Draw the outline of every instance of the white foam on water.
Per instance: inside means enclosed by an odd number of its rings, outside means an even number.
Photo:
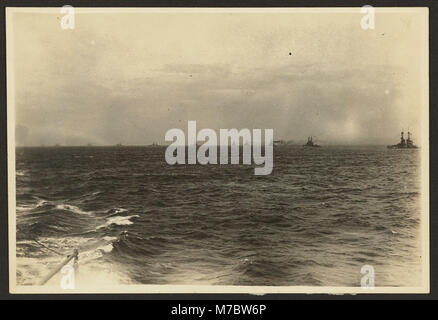
[[[49,201],[43,200],[41,199],[37,204],[36,206],[37,208],[42,206],[49,203],[47,202]]]
[[[124,208],[117,207],[107,211],[108,215],[106,216],[109,217],[114,216],[124,212],[127,212],[128,210]]]
[[[111,252],[114,248],[112,243],[110,243],[104,246],[100,246],[102,247],[97,248],[97,250],[101,250],[105,253],[107,253]]]
[[[129,220],[132,218],[137,218],[140,216],[136,215],[131,215],[133,216],[125,216],[111,217],[107,219],[106,223],[97,227],[96,230],[107,227],[111,225],[132,225],[133,223],[133,222]]]
[[[116,208],[114,209],[116,214],[121,213],[128,211],[127,209],[121,208]]]
[[[120,271],[118,266],[104,262],[99,258],[113,250],[113,241],[117,240],[117,237],[106,236],[99,240],[79,237],[68,237],[64,238],[44,237],[37,239],[45,246],[66,255],[70,254],[75,248],[79,249],[79,254],[78,269],[75,277],[76,283],[76,288],[84,287],[84,288],[96,285],[107,285],[126,284],[132,281]],[[61,255],[57,255],[41,246],[40,252],[35,251],[30,258],[22,249],[27,245],[39,246],[33,241],[27,240],[17,241],[17,270],[18,272],[17,281],[19,285],[36,285],[56,266],[65,258]],[[62,274],[59,272],[45,285],[49,287],[60,286]]]
[[[38,208],[45,205],[49,203],[48,201],[40,199],[38,199],[39,201],[35,204],[26,204],[19,206],[18,204],[16,207],[16,211],[19,212],[23,212],[32,210],[36,208]]]
[[[18,206],[17,204],[16,209],[16,211],[19,212],[24,212],[29,211],[35,208],[34,207],[33,205],[26,205]]]
[[[68,211],[78,214],[85,215],[90,215],[93,213],[84,211],[77,207],[73,205],[65,204],[60,204],[56,206],[56,209]]]
[[[16,170],[16,176],[23,176],[27,175],[27,172],[23,170]]]
[[[91,288],[94,286],[98,286],[128,284],[132,282],[128,276],[119,271],[119,266],[107,264],[100,262],[86,262],[79,260],[78,268],[75,273],[75,289],[86,288]],[[58,256],[50,259],[30,258],[17,258],[17,269],[19,273],[18,279],[18,285],[37,285],[60,261],[60,257]],[[61,289],[61,281],[63,274],[59,271],[55,276],[48,281],[45,285],[48,289],[51,287]]]
[[[102,238],[104,239],[103,240],[110,242],[117,240],[119,238],[115,237],[106,236]]]

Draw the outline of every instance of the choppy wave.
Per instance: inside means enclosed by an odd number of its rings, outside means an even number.
[[[24,170],[16,170],[16,176],[20,176],[20,177],[28,175],[26,174],[28,173]]]
[[[421,261],[418,238],[420,223],[420,186],[417,151],[398,152],[384,148],[320,148],[316,150],[288,147],[276,149],[274,153],[274,170],[270,176],[253,176],[253,167],[244,165],[232,166],[169,166],[164,163],[164,148],[27,148],[17,152],[17,277],[19,284],[33,283],[59,262],[59,255],[36,244],[34,238],[46,246],[63,254],[80,248],[80,275],[90,274],[88,281],[104,281],[105,277],[117,283],[169,284],[275,285],[359,286],[361,267],[365,264],[375,265],[377,286],[401,286],[416,285],[421,277]]]
[[[117,283],[130,282],[122,272],[115,272],[114,266],[105,265],[105,255],[109,253],[113,250],[113,242],[118,241],[118,237],[112,237],[106,236],[101,239],[97,239],[80,237],[66,237],[62,238],[50,237],[40,237],[38,241],[30,240],[25,240],[17,241],[17,261],[18,269],[27,269],[27,272],[18,272],[19,281],[24,284],[36,284],[46,275],[66,256],[72,253],[74,249],[79,249],[80,274],[83,273],[82,278],[88,280],[81,285],[83,285],[95,282],[92,278],[97,276],[103,282],[104,277],[108,277],[106,284]],[[55,284],[59,279],[55,277],[50,283]],[[98,274],[95,270],[99,270]],[[126,279],[122,280],[125,276]]]
[[[35,201],[37,202],[22,204],[23,205],[18,205],[16,206],[16,210],[19,212],[24,212],[33,210],[37,208],[39,208],[49,203],[48,201],[35,197]]]
[[[91,212],[84,211],[77,207],[77,206],[66,204],[58,204],[57,206],[56,204],[56,209],[62,210],[78,214],[83,215],[90,215],[93,213]]]
[[[134,223],[130,220],[133,218],[137,218],[140,216],[136,215],[133,215],[129,216],[121,216],[111,217],[107,219],[106,223],[95,228],[98,230],[102,228],[105,228],[112,225],[125,226],[133,224]]]

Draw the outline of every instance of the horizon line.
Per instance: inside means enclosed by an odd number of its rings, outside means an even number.
[[[74,144],[68,145],[59,144],[55,145],[15,145],[15,148],[46,148],[69,147],[82,147],[86,148],[95,147],[167,147],[172,144],[155,144],[157,145],[151,144],[102,144],[98,145],[98,144],[94,145]],[[391,144],[382,144],[384,143],[376,144],[362,143],[352,144],[332,143],[330,144],[320,145],[323,146],[387,146]],[[291,144],[273,145],[274,146],[303,146],[303,144],[299,144],[293,143],[295,144]],[[226,145],[221,145],[212,145],[214,146],[218,147]],[[183,146],[187,147],[190,145],[176,145],[179,146]],[[239,144],[239,147],[244,147],[245,145]],[[198,144],[195,146],[200,146],[204,144]],[[261,144],[260,146],[265,146],[265,144]],[[227,146],[232,147],[229,143]],[[249,145],[254,147],[254,144]]]

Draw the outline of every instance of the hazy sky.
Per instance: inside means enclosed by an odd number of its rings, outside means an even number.
[[[425,87],[427,36],[427,11],[376,12],[375,30],[363,30],[359,24],[363,15],[358,7],[349,13],[260,13],[179,12],[155,13],[76,12],[74,31],[60,28],[61,14],[57,8],[53,13],[13,12],[6,21],[11,33],[7,45],[12,47],[13,56],[8,56],[9,72],[13,73],[16,120],[17,145],[140,144],[163,142],[167,129],[180,128],[187,131],[187,120],[196,120],[199,128],[274,128],[274,139],[290,139],[303,143],[310,134],[322,143],[359,144],[377,144],[398,143],[400,129],[410,128],[416,140],[420,138],[421,110],[426,108]]]

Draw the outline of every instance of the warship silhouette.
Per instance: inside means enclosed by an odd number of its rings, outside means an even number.
[[[307,138],[309,139],[308,140],[306,144],[302,146],[307,147],[320,147],[322,146],[313,143],[313,137],[311,136]]]
[[[388,145],[387,148],[392,149],[397,149],[414,148],[414,149],[419,147],[415,146],[411,138],[411,134],[408,130],[408,138],[406,139],[404,139],[404,133],[405,132],[401,131],[401,136],[400,141],[398,144],[392,145]]]

